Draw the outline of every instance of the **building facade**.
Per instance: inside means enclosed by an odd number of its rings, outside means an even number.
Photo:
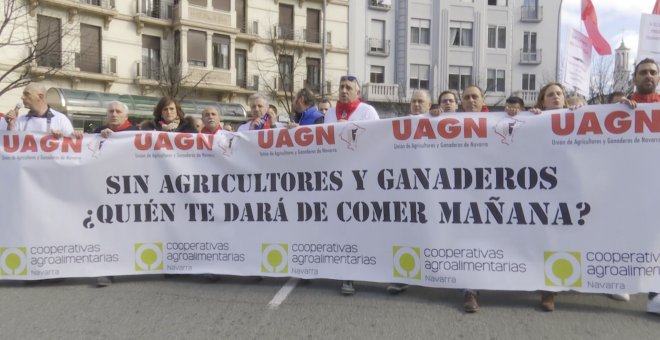
[[[428,89],[435,99],[441,91],[448,89],[461,90],[470,84],[478,84],[484,91],[488,106],[503,106],[506,98],[511,95],[521,96],[527,105],[533,105],[538,91],[543,84],[557,79],[558,46],[560,11],[561,1],[541,0],[370,0],[351,7],[349,25],[351,32],[365,32],[364,38],[360,35],[349,35],[350,52],[349,71],[365,81],[362,89],[365,100],[384,107],[383,103],[404,103],[408,101],[413,90],[419,88]]]
[[[339,77],[348,71],[348,0],[328,0],[326,11],[322,0],[115,0],[41,0],[37,1],[3,0],[25,3],[25,15],[14,21],[17,26],[13,34],[27,35],[34,44],[21,47],[2,47],[0,69],[8,70],[35,48],[42,53],[25,67],[30,77],[51,87],[116,94],[127,94],[159,97],[164,87],[176,93],[187,93],[186,98],[246,104],[248,96],[258,91],[270,97],[274,103],[304,86],[332,97]],[[13,107],[20,97],[21,88],[0,96],[0,104],[7,108]],[[323,63],[328,82],[321,84]],[[328,28],[324,39],[322,24],[325,20]]]

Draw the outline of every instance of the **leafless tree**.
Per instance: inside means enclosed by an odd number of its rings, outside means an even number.
[[[303,38],[297,32],[291,29],[270,25],[273,29],[268,34],[269,42],[267,46],[268,52],[267,54],[254,60],[255,67],[258,71],[261,84],[270,95],[287,113],[292,114],[293,110],[293,103],[297,89],[311,85],[296,83],[296,79],[302,79],[306,72],[304,65],[303,42],[297,39]],[[311,88],[316,92],[320,89]]]
[[[158,85],[158,89],[162,96],[170,96],[180,102],[196,92],[199,86],[206,83],[211,71],[196,69],[199,72],[194,72],[189,67],[187,71],[183,68],[181,61],[176,61],[169,54],[160,61],[158,66],[159,74],[157,75]]]
[[[47,77],[60,71],[65,65],[74,63],[75,59],[74,54],[63,52],[67,49],[63,44],[63,38],[74,33],[76,25],[69,25],[64,30],[60,24],[44,24],[40,27],[36,20],[35,9],[31,7],[31,1],[17,0],[3,0],[2,5],[3,17],[0,22],[0,51],[4,51],[3,55],[20,55],[16,60],[11,60],[11,66],[0,71],[0,96],[14,89],[21,88],[33,81],[35,67],[39,68],[39,77]],[[22,51],[20,54],[6,52],[12,50]]]

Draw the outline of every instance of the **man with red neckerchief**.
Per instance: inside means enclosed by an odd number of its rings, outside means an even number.
[[[129,111],[127,106],[125,103],[118,101],[113,101],[108,104],[106,115],[106,126],[102,126],[95,129],[93,133],[101,134],[104,138],[108,138],[112,134],[116,132],[140,130],[136,126],[132,125],[128,119],[128,115]],[[105,287],[111,284],[114,277],[106,276],[96,278],[96,287]]]
[[[132,125],[128,119],[128,107],[124,103],[117,101],[113,101],[108,105],[106,113],[106,126],[102,126],[95,129],[92,133],[99,133],[106,138],[115,132],[138,130],[137,127]]]
[[[660,95],[656,92],[656,88],[660,79],[659,70],[657,63],[653,59],[647,58],[638,63],[635,68],[633,81],[637,90],[628,98],[621,99],[620,103],[626,104],[632,108],[636,108],[637,103],[653,103],[660,102]]]
[[[219,111],[214,107],[206,107],[202,112],[202,117],[203,127],[200,132],[207,134],[214,134],[223,129],[223,125],[221,121]]]
[[[358,79],[352,76],[342,76],[340,79],[339,90],[338,94],[339,96],[336,107],[330,109],[325,115],[325,123],[331,123],[351,121],[379,120],[379,115],[371,105],[361,102],[359,98],[360,91]]]
[[[357,121],[380,120],[379,116],[377,112],[371,105],[361,102],[359,98],[360,90],[358,79],[353,76],[341,76],[340,81],[338,95],[339,96],[336,107],[329,109],[324,118],[325,123],[332,123],[352,121]],[[356,292],[353,286],[353,281],[343,281],[340,292],[344,295],[352,295]]]
[[[633,83],[635,84],[636,90],[630,97],[621,99],[620,103],[626,104],[632,108],[636,108],[637,103],[656,103],[660,102],[660,95],[656,92],[656,88],[660,79],[659,68],[655,60],[648,58],[641,60],[635,67]],[[649,292],[647,306],[647,312],[649,313],[660,314],[660,295],[656,292]]]

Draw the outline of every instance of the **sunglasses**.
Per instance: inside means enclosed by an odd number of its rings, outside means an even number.
[[[347,81],[356,82],[359,86],[359,82],[357,77],[348,75],[347,76],[343,76],[340,78],[340,82],[343,81]]]

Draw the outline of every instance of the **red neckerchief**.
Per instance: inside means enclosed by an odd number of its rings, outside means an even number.
[[[488,106],[484,105],[483,104],[481,111],[482,112],[490,112],[488,108]]]
[[[641,94],[637,92],[634,92],[629,98],[639,103],[653,103],[660,102],[660,96],[658,93],[654,92],[650,94],[646,95]]]
[[[218,126],[214,131],[209,130],[207,127],[203,127],[201,131],[199,132],[206,134],[215,134],[220,130],[222,130],[222,127]]]
[[[110,128],[112,131],[117,132],[122,131],[129,128],[133,126],[130,122],[130,121],[127,120],[118,127],[113,129],[114,128]]]
[[[352,114],[356,109],[360,103],[360,99],[350,103],[337,102],[336,107],[336,117],[337,121],[342,120],[348,120]]]

